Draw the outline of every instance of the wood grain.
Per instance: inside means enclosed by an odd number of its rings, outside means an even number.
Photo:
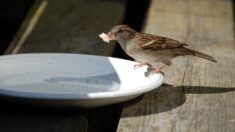
[[[113,49],[113,45],[106,45],[98,37],[99,33],[108,31],[112,26],[122,22],[125,12],[125,1],[109,0],[111,1],[101,0],[37,0],[10,45],[5,54],[31,53],[46,52],[81,53],[87,54],[106,55],[112,54]],[[68,110],[54,109],[42,107],[29,107],[29,108],[22,104],[17,104],[1,101],[2,107],[0,111],[0,131],[3,132],[54,132],[52,131],[61,132],[68,132],[99,131],[105,131],[103,130],[111,131],[116,128],[115,116],[119,110],[118,105],[109,106],[93,109],[76,109]]]
[[[178,58],[174,60],[175,66],[165,69],[165,82],[166,84],[155,90],[146,94],[140,101],[126,103],[118,127],[118,132],[127,131],[140,132],[144,131],[153,132],[159,131],[164,132],[168,132],[172,131],[177,132],[211,132],[235,132],[235,101],[234,96],[235,92],[235,73],[234,69],[235,65],[233,19],[232,1],[228,0],[209,0],[205,1],[191,0],[154,0],[151,4],[146,21],[144,32],[165,36],[177,39],[181,41],[189,44],[191,48],[214,56],[218,62],[217,64],[198,58],[192,57]]]

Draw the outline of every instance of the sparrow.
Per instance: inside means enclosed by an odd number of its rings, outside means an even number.
[[[108,42],[113,40],[118,42],[123,50],[125,51],[125,53],[140,63],[135,65],[134,68],[142,67],[145,65],[149,66],[151,69],[151,71],[148,76],[155,73],[163,73],[162,70],[165,66],[170,66],[172,63],[172,59],[177,57],[180,56],[185,56],[190,55],[206,59],[213,62],[217,62],[216,59],[204,53],[200,52],[187,48],[188,44],[169,38],[150,34],[137,32],[137,31],[130,27],[126,25],[118,25],[111,28],[107,35],[103,33],[99,36],[105,41]],[[157,68],[158,67],[153,67],[154,62],[159,62],[163,63],[163,65]]]

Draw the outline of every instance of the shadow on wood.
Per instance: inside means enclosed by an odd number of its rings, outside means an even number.
[[[132,110],[133,111],[127,111],[121,116],[126,117],[133,117],[146,115],[155,114],[168,111],[176,108],[179,107],[185,103],[187,99],[185,94],[210,94],[223,93],[228,92],[235,91],[235,87],[230,88],[214,87],[191,86],[174,86],[166,84],[163,84],[162,86],[144,95],[124,103],[124,107],[128,107],[131,106]],[[149,104],[145,106],[143,104]],[[143,107],[141,109],[140,105],[141,106]]]

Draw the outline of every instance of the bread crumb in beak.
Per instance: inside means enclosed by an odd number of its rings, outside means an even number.
[[[102,40],[108,43],[109,43],[110,40],[108,35],[104,33],[101,33],[99,36]]]

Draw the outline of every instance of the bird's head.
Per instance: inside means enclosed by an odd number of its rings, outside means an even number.
[[[133,38],[135,37],[133,36],[135,36],[137,32],[133,29],[130,27],[126,25],[116,25],[118,26],[114,26],[107,35],[108,35],[110,41],[111,40],[115,40],[119,42],[127,41]]]

